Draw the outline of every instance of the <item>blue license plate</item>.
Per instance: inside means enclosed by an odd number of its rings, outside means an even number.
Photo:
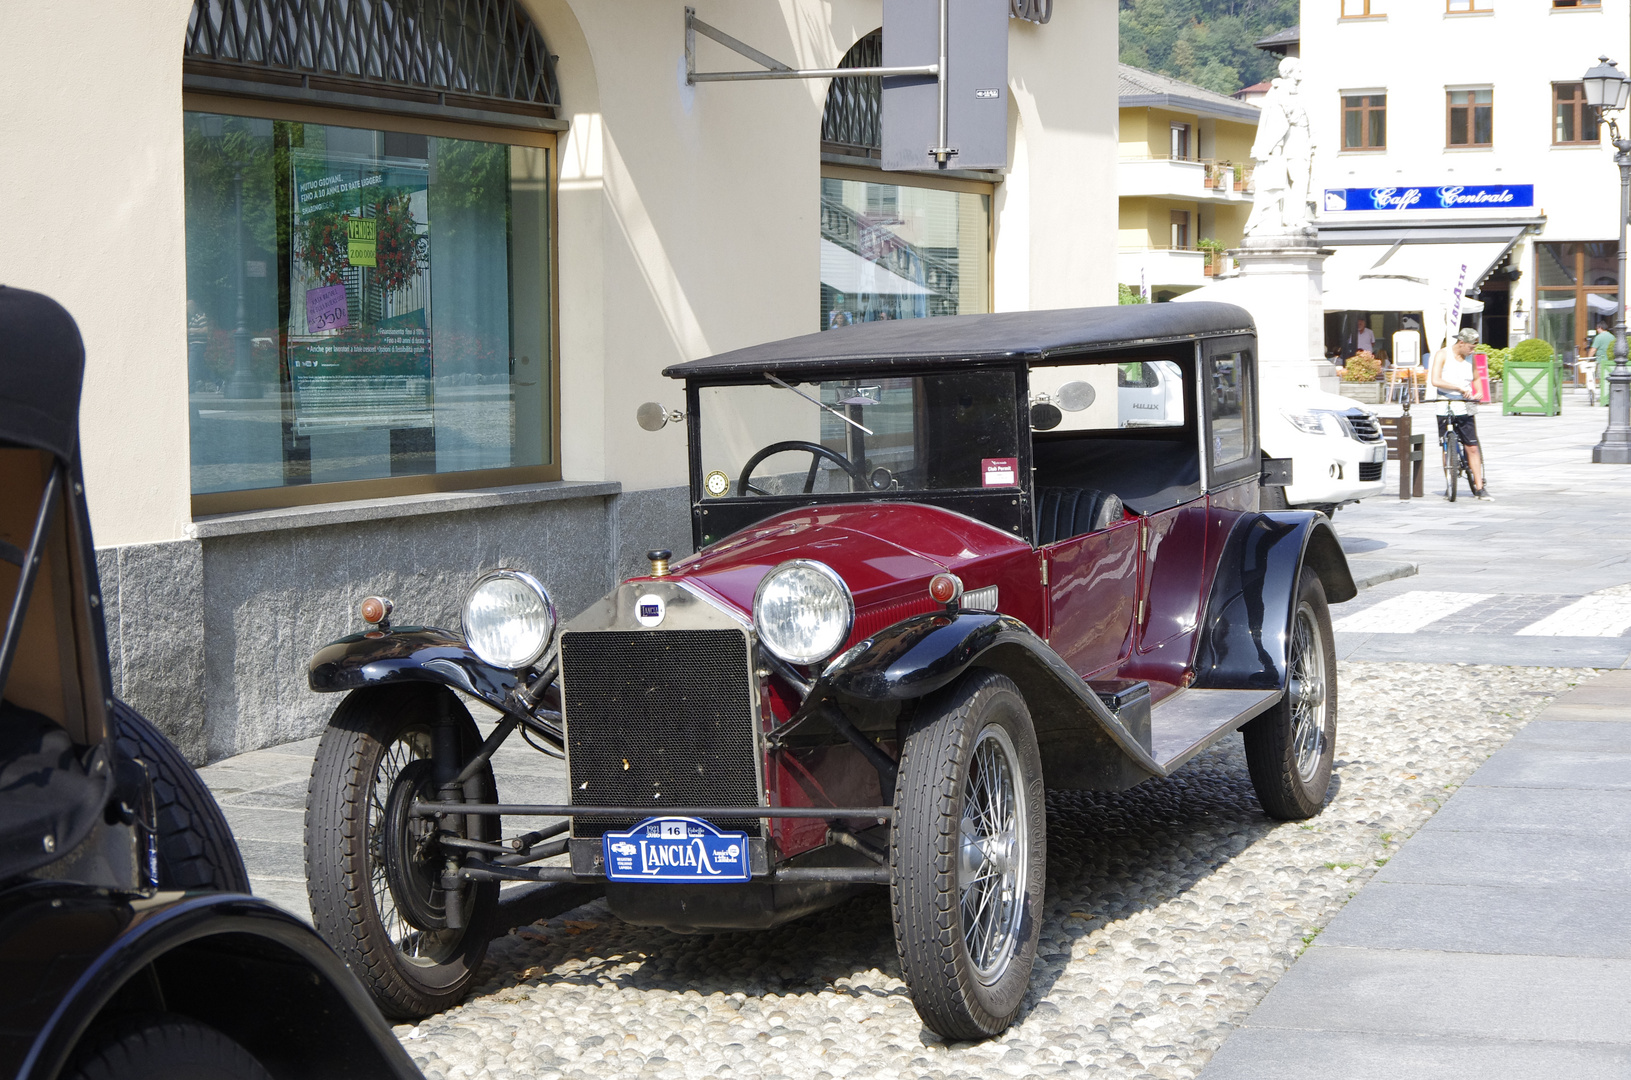
[[[747,837],[745,833],[720,831],[706,821],[684,817],[649,818],[625,832],[606,832],[603,837],[603,855],[607,879],[622,882],[740,882],[750,880]]]

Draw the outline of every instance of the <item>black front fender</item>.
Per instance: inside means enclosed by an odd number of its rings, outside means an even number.
[[[894,625],[855,647],[817,680],[805,708],[830,700],[859,703],[921,699],[949,686],[970,668],[994,669],[1012,679],[1026,699],[1043,756],[1046,781],[1051,788],[1118,790],[1166,773],[1151,756],[1147,730],[1137,733],[1128,729],[1079,675],[1023,622],[1002,614],[963,613],[919,616]]]
[[[1196,687],[1215,689],[1286,689],[1288,638],[1302,568],[1306,565],[1319,575],[1329,602],[1344,602],[1358,593],[1331,522],[1319,513],[1294,511],[1241,515],[1230,533],[1219,558],[1194,664]]]
[[[27,884],[0,898],[0,960],[16,982],[0,1042],[0,1074],[27,1080],[53,1080],[104,1010],[172,1012],[214,1026],[247,1048],[276,1076],[408,1080],[422,1077],[359,982],[311,928],[268,903],[247,896],[219,893],[162,894],[152,900],[129,903],[98,890]]]
[[[493,666],[477,657],[458,633],[432,627],[403,627],[387,631],[375,631],[347,636],[321,648],[309,663],[308,680],[311,690],[327,693],[348,691],[364,687],[406,682],[430,682],[449,686],[482,700],[503,712],[513,711],[508,701],[518,681],[515,672]]]

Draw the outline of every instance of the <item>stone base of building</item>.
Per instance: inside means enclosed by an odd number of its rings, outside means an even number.
[[[164,730],[191,761],[198,764],[318,734],[339,699],[307,689],[306,662],[322,644],[362,628],[357,605],[372,593],[391,598],[399,623],[457,627],[463,595],[479,573],[502,565],[526,570],[542,580],[565,620],[604,595],[620,579],[643,571],[649,548],[690,552],[688,492],[682,487],[623,493],[616,483],[557,483],[230,515],[197,521],[190,539],[98,549],[115,692]]]

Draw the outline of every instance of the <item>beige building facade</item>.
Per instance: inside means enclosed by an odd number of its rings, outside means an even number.
[[[344,7],[268,0],[139,0],[119,5],[7,5],[0,13],[0,140],[0,283],[49,293],[77,317],[87,348],[82,446],[120,691],[202,761],[314,733],[333,704],[305,690],[304,662],[319,643],[357,628],[356,603],[373,592],[391,596],[401,622],[456,625],[459,598],[478,570],[506,563],[537,573],[567,617],[594,600],[653,547],[689,548],[684,424],[647,433],[634,420],[639,403],[684,404],[664,366],[728,349],[869,319],[1114,302],[1115,12],[1111,4],[1059,5],[1047,24],[1010,20],[1007,168],[920,176],[878,170],[865,93],[834,92],[835,79],[687,85],[683,3],[516,0],[508,6],[441,0],[438,26],[417,26],[388,0],[367,7],[378,26],[295,25],[294,9]],[[860,66],[883,21],[878,0],[699,5],[698,16],[793,67]],[[742,70],[752,62],[699,38],[697,68]]]

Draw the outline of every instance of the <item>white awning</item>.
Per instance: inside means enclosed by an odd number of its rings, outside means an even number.
[[[1351,245],[1337,248],[1324,265],[1324,309],[1328,311],[1426,311],[1433,307],[1447,309],[1458,280],[1465,291],[1476,288],[1510,249],[1510,241],[1472,243],[1377,245]],[[1481,313],[1481,302],[1463,297],[1462,313]]]
[[[852,295],[888,295],[921,296],[932,295],[930,290],[823,238],[820,242],[820,275],[822,283],[840,292]]]

